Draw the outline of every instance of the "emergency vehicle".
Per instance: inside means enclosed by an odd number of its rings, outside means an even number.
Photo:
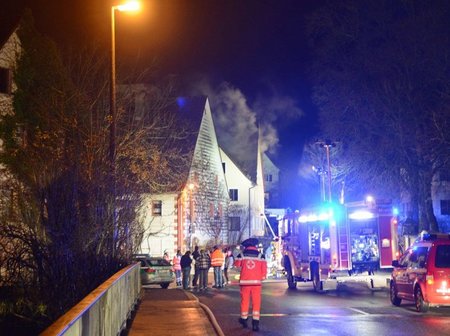
[[[343,205],[328,203],[319,207],[307,209],[288,214],[279,222],[279,228],[281,256],[281,263],[287,278],[288,288],[296,288],[298,281],[312,281],[316,291],[336,289],[339,282],[351,281],[366,282],[371,288],[388,286],[389,280],[388,271],[385,279],[380,280],[379,276],[375,277],[375,271],[387,268],[392,269],[392,261],[398,257],[397,217],[393,213],[392,203],[388,201],[377,201],[371,198],[364,201],[348,203]]]

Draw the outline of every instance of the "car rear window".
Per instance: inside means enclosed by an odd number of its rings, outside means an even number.
[[[439,268],[450,268],[450,245],[439,245],[438,247],[437,245],[436,255],[435,266]]]
[[[164,259],[150,259],[149,262],[150,265],[153,266],[169,266],[171,265],[170,262]]]

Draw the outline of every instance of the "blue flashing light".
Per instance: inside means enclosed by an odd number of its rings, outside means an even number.
[[[185,97],[177,97],[176,100],[176,102],[179,108],[182,108],[186,105],[187,101]]]
[[[393,207],[392,211],[393,215],[397,216],[398,214],[399,216],[399,209],[395,207]]]

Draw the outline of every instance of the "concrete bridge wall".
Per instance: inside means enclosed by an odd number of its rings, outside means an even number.
[[[140,263],[136,263],[125,268],[115,274],[92,292],[49,327],[40,335],[45,336],[55,335],[76,336],[80,336],[97,335],[101,336],[118,335],[126,326],[127,320],[136,306],[140,297],[141,286],[140,275]]]

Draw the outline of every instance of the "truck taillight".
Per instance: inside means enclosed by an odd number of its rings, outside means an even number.
[[[428,285],[433,285],[434,283],[434,276],[431,274],[427,274],[426,277],[426,281]]]

